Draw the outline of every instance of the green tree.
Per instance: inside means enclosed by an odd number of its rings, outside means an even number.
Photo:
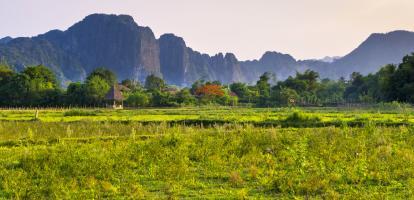
[[[268,105],[268,101],[270,97],[270,85],[269,81],[271,76],[271,73],[267,72],[260,76],[260,77],[256,84],[256,87],[258,91],[259,95],[258,105],[261,106],[266,106]]]
[[[134,93],[130,94],[126,100],[127,105],[133,107],[144,107],[149,105],[150,103],[150,98],[147,93],[141,92],[132,92]]]
[[[15,106],[21,106],[29,104],[31,100],[28,97],[30,81],[29,77],[25,74],[19,74],[14,74],[9,81],[5,84],[0,86],[0,91],[2,95],[0,95],[1,104],[4,106],[5,105],[10,106],[8,105]]]
[[[102,104],[104,100],[105,95],[107,94],[110,88],[110,87],[106,80],[103,79],[99,76],[94,76],[87,80],[86,85],[86,91],[89,104]]]
[[[297,92],[295,90],[288,88],[281,88],[280,93],[280,97],[279,102],[282,106],[283,105],[293,106],[297,104],[299,100],[299,96]]]
[[[361,95],[365,95],[364,82],[364,76],[357,72],[353,72],[350,77],[350,83],[348,87],[346,89],[344,93],[344,97],[348,100],[350,100],[354,101],[358,100]]]
[[[397,91],[393,82],[393,77],[397,69],[395,65],[386,65],[378,71],[377,75],[378,77],[378,86],[380,89],[382,96],[382,100],[389,101],[396,99],[397,93],[396,94]]]
[[[198,88],[199,88],[204,85],[205,85],[205,81],[203,80],[196,80],[192,85],[190,90],[191,94],[195,95]]]
[[[115,74],[111,71],[105,68],[101,67],[99,68],[97,68],[91,72],[87,78],[87,82],[88,81],[94,77],[97,76],[104,80],[109,86],[112,86],[117,83],[117,79]]]
[[[177,103],[181,104],[182,105],[195,105],[196,103],[196,99],[191,93],[190,89],[186,88],[185,88],[181,90],[176,94]]]
[[[386,94],[391,99],[399,101],[414,103],[414,53],[404,57],[402,62],[391,76],[390,80],[388,87],[389,89]],[[391,70],[393,69],[388,69]]]
[[[30,90],[34,92],[38,92],[38,91],[50,89],[54,89],[58,88],[58,82],[56,77],[53,71],[52,71],[48,68],[42,65],[37,65],[39,66],[29,67],[25,68],[22,72],[22,74],[24,74],[28,76],[30,80]]]
[[[306,70],[305,72],[301,73],[297,73],[296,75],[296,79],[300,80],[305,82],[305,90],[308,91],[316,91],[318,88],[318,83],[319,75],[317,72],[310,70]]]
[[[384,95],[379,82],[379,75],[377,74],[369,74],[366,76],[361,75],[360,73],[355,72],[351,74],[350,82],[347,87],[344,93],[344,96],[346,100],[356,101],[361,102],[368,103],[372,103],[382,100],[380,99],[384,99]]]
[[[345,80],[341,79],[337,81],[327,79],[323,79],[317,92],[317,97],[321,100],[323,104],[334,104],[341,103],[345,100],[343,100],[343,96],[346,86]]]
[[[281,86],[289,88],[294,90],[298,93],[303,95],[310,95],[315,94],[319,86],[318,82],[319,74],[316,72],[310,70],[306,70],[304,73],[297,72],[295,77],[288,77],[285,81],[280,83]]]
[[[58,104],[61,95],[61,91],[56,77],[53,71],[46,67],[41,65],[37,65],[39,66],[28,67],[24,69],[21,73],[27,76],[29,81],[28,90],[28,95],[25,101],[27,105],[35,106],[39,105],[44,106],[50,106]]]
[[[158,107],[162,107],[166,106],[169,107],[174,106],[178,106],[177,102],[176,102],[171,94],[157,90],[152,90],[151,94],[152,96],[151,101],[152,105]]]
[[[240,101],[248,103],[250,102],[252,96],[252,92],[249,90],[248,86],[244,83],[232,83],[230,86],[230,90],[237,95]]]
[[[227,93],[219,99],[219,103],[222,105],[231,106],[237,106],[238,104],[239,98],[236,96],[231,95],[228,93]]]
[[[6,64],[0,64],[0,85],[3,85],[10,81],[13,76],[15,73],[12,69],[11,67]]]
[[[154,75],[150,75],[146,78],[145,83],[145,87],[147,90],[154,91],[162,91],[165,87],[166,86],[165,81],[161,78],[158,77]]]
[[[67,89],[67,93],[66,98],[67,104],[71,105],[82,106],[88,104],[87,97],[88,96],[86,88],[86,84],[78,83],[80,82],[76,82],[74,83],[70,83]]]

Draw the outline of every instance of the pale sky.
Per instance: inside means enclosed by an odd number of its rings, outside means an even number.
[[[290,54],[298,59],[321,58],[325,56],[343,56],[355,48],[372,33],[383,33],[395,30],[407,30],[414,31],[414,0],[0,0],[0,37],[34,36],[52,29],[66,30],[70,26],[92,13],[125,14],[131,15],[139,25],[151,27],[157,37],[165,33],[173,33],[184,38],[188,46],[198,51],[212,55],[221,52],[233,52],[241,60],[260,58],[265,51],[276,51]]]

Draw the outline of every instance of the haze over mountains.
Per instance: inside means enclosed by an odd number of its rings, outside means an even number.
[[[219,54],[212,56],[195,51],[186,45],[184,39],[171,34],[165,34],[157,39],[150,28],[138,26],[130,16],[124,15],[118,15],[92,14],[65,31],[55,30],[30,38],[13,38],[7,37],[0,40],[0,58],[20,71],[26,66],[42,64],[51,68],[62,81],[83,81],[87,74],[97,67],[106,67],[115,72],[120,80],[128,78],[143,81],[147,75],[152,74],[162,77],[170,84],[182,86],[190,84],[198,79],[211,80],[218,80],[223,83],[240,82],[254,83],[263,72],[274,72],[280,81],[299,71],[310,69],[320,72],[321,77],[335,79],[341,77],[348,77],[352,72],[357,71],[365,74],[375,72],[383,65],[393,63],[399,63],[402,57],[414,51],[414,33],[406,31],[397,31],[384,34],[373,34],[351,53],[340,58],[328,58],[321,60],[297,60],[289,55],[276,52],[266,52],[259,60],[245,61],[239,61],[233,53]]]

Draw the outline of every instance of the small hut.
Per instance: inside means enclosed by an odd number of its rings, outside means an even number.
[[[114,84],[109,91],[105,96],[105,97],[107,108],[118,109],[123,109],[123,96],[119,85],[118,84]]]

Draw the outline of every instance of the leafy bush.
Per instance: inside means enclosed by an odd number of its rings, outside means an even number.
[[[133,107],[140,107],[138,106],[144,107],[149,105],[150,101],[150,99],[148,95],[142,92],[135,92],[128,97],[126,101],[127,105]]]
[[[304,113],[299,111],[295,111],[284,120],[283,123],[287,125],[294,126],[306,126],[310,124],[316,124],[322,121],[321,120],[319,117],[315,116],[311,116],[307,115]]]

